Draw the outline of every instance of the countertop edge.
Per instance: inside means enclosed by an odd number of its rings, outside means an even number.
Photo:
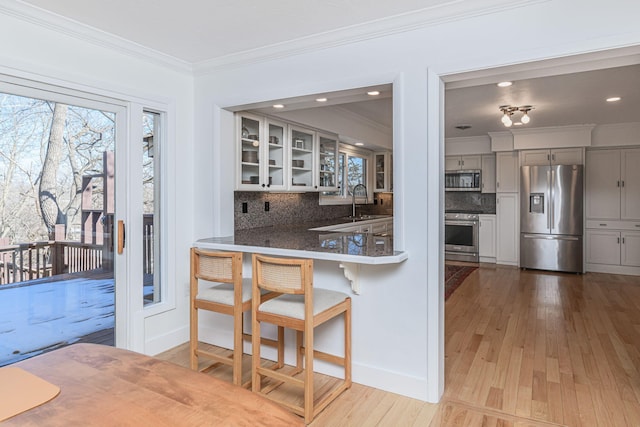
[[[393,255],[372,257],[373,256],[363,256],[312,251],[269,247],[243,245],[220,242],[209,242],[201,240],[194,241],[194,246],[203,249],[231,250],[269,255],[297,257],[333,261],[346,262],[371,265],[376,265],[395,264],[400,263],[408,259],[408,252],[397,252]]]

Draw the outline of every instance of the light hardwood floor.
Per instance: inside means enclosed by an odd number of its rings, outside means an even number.
[[[316,417],[311,426],[636,426],[640,426],[640,277],[591,273],[583,275],[549,273],[483,264],[472,273],[445,304],[445,393],[439,405],[430,404],[356,384]],[[188,345],[182,345],[158,356],[188,367]],[[230,371],[222,367],[211,374],[230,380]],[[331,377],[319,376],[318,391],[332,381]],[[249,371],[250,361],[247,355],[244,370]]]

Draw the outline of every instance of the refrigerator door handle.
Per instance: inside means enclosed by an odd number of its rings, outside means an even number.
[[[550,229],[552,233],[555,228],[555,218],[554,211],[555,205],[554,201],[555,193],[554,195],[555,181],[555,170],[551,169],[550,173],[551,173],[550,199],[549,218],[550,216]]]
[[[547,228],[550,232],[551,228],[551,202],[552,198],[547,195],[547,213],[546,217],[547,221]],[[549,181],[550,183],[550,177],[551,171],[547,169],[546,173],[547,177],[547,192],[550,192]]]
[[[556,240],[577,241],[579,240],[579,237],[569,236],[547,235],[525,234],[521,237],[528,239],[537,239]]]

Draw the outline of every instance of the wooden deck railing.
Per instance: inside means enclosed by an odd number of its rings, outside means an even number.
[[[79,272],[95,269],[102,267],[103,245],[84,244],[76,241],[43,241],[4,246],[0,247],[0,285],[15,283],[38,279],[59,274]]]

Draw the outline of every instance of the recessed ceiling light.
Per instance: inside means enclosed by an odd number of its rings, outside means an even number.
[[[358,146],[364,146],[364,143],[360,142],[356,142],[355,145]]]
[[[514,122],[513,125],[517,126],[521,126],[524,124],[521,122]]]
[[[380,92],[378,91],[368,91],[367,94],[371,96],[376,96],[380,94]]]
[[[326,102],[328,100],[325,96],[325,98],[316,98],[316,101],[319,102]]]
[[[504,81],[497,83],[498,88],[499,87],[508,87],[512,85],[513,83],[510,81]]]
[[[273,108],[280,109],[284,108],[284,105],[282,104],[275,104],[274,103]]]
[[[606,99],[607,102],[616,102],[621,100],[621,97],[611,97]]]

